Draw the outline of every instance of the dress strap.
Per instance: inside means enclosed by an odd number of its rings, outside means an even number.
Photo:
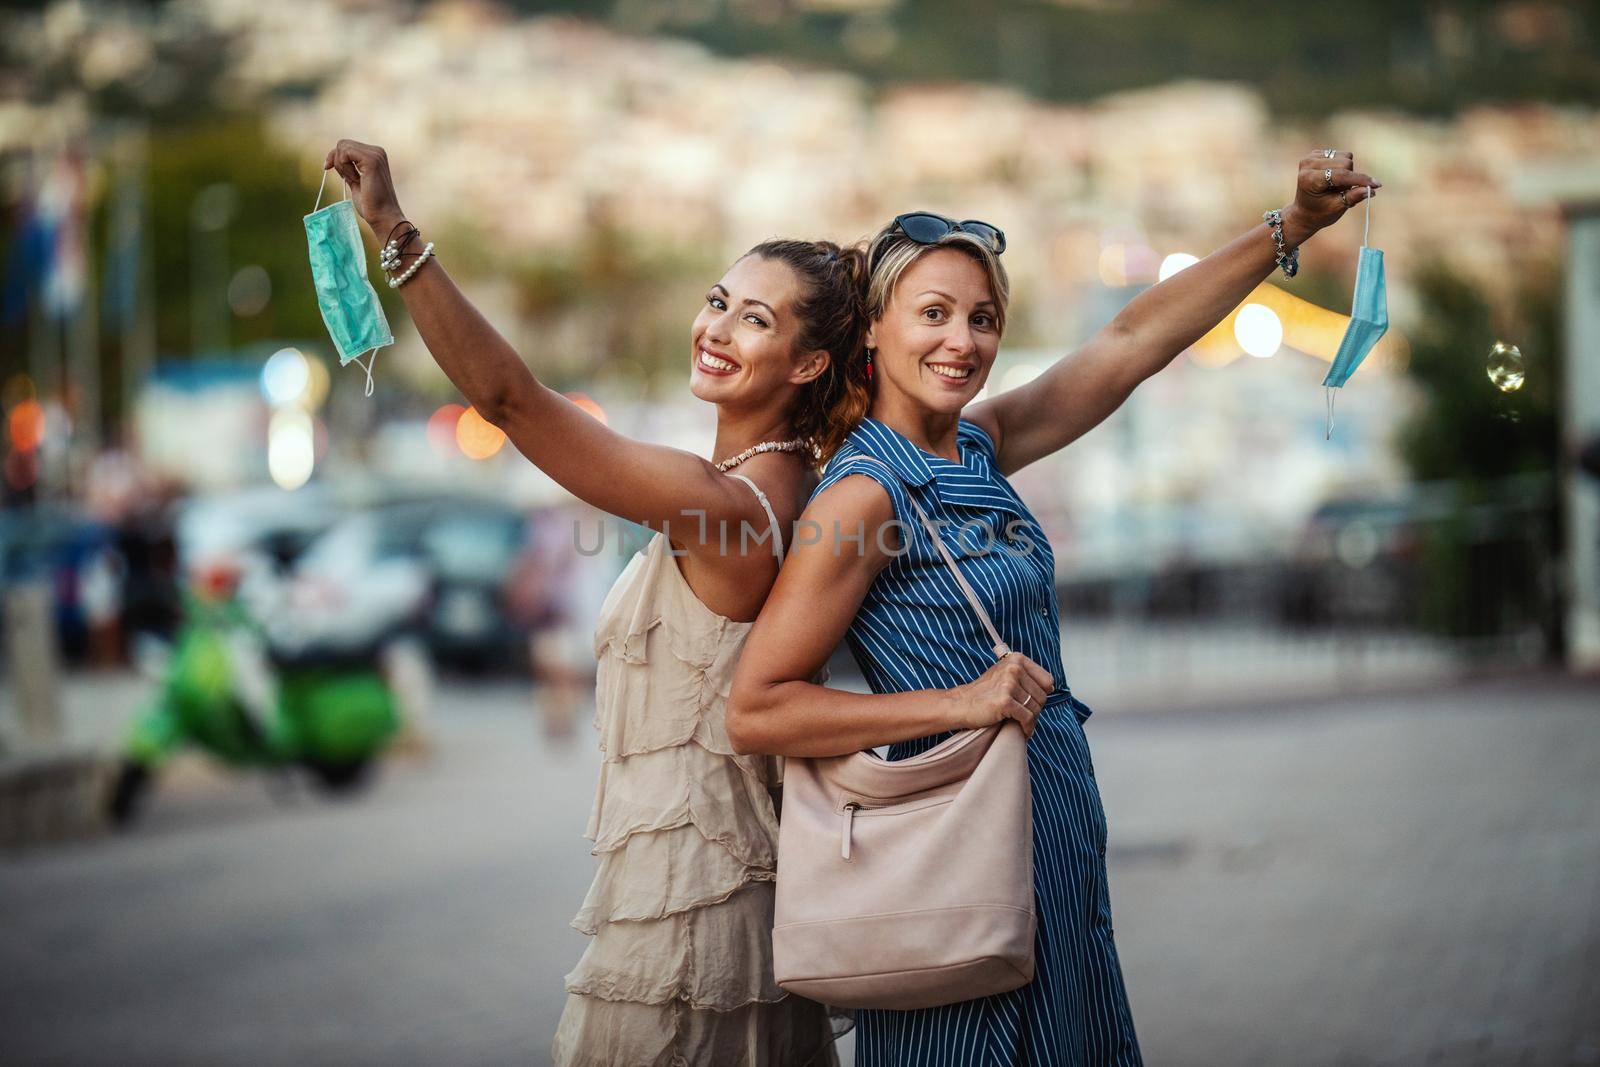
[[[733,473],[728,475],[745,483],[755,492],[761,505],[768,517],[775,550],[779,565],[782,565],[784,558],[784,549],[780,525],[773,509],[763,491],[749,478],[741,474]]]

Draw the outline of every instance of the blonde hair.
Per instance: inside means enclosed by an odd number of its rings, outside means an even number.
[[[868,323],[881,319],[904,272],[922,256],[939,249],[952,248],[975,259],[983,269],[996,306],[995,325],[1003,335],[1010,292],[1008,275],[998,255],[984,240],[973,234],[957,231],[946,234],[933,244],[921,244],[902,233],[892,221],[877,233],[868,246],[869,273],[864,308]]]
[[[854,309],[860,338],[869,323],[880,320],[904,271],[922,255],[940,248],[951,247],[977,260],[984,270],[996,306],[995,323],[1003,334],[1010,291],[1008,276],[996,253],[978,236],[958,231],[947,235],[935,244],[925,245],[911,240],[890,222],[865,246],[840,251],[841,256],[849,256],[857,281]],[[867,349],[859,341],[852,347],[846,346],[836,355],[825,379],[813,393],[814,402],[821,416],[821,425],[806,427],[815,445],[819,463],[826,463],[869,411],[875,387],[867,372]]]

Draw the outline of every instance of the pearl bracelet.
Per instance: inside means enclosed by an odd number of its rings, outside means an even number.
[[[428,242],[412,264],[401,274],[397,277],[391,277],[388,282],[390,288],[397,288],[407,282],[432,255],[434,247],[433,242]]]

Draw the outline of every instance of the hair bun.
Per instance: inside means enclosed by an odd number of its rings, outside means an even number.
[[[870,408],[871,392],[865,378],[860,376],[865,361],[863,343],[867,274],[865,249],[824,240],[795,240],[774,238],[757,245],[747,253],[787,265],[802,283],[802,292],[791,310],[801,326],[794,345],[802,352],[820,348],[829,354],[829,367],[797,392],[787,416],[795,436],[812,440],[818,462],[828,459]]]
[[[858,244],[840,250],[840,258],[846,262],[850,271],[852,286],[856,291],[860,299],[864,302],[870,274],[868,268],[868,254],[864,247]]]

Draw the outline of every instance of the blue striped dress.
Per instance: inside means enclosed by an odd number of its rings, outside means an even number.
[[[867,417],[830,461],[813,496],[854,472],[880,482],[892,497],[902,552],[876,577],[845,640],[874,693],[951,687],[974,680],[994,662],[988,639],[908,502],[909,493],[942,528],[944,540],[1007,643],[1047,669],[1055,680],[1028,746],[1033,802],[1034,880],[1038,918],[1035,980],[1012,992],[935,1008],[909,1011],[858,1011],[857,1064],[863,1067],[893,1065],[1142,1064],[1113,938],[1105,862],[1106,824],[1082,723],[1091,710],[1072,695],[1064,680],[1052,550],[1036,521],[998,469],[992,440],[977,424],[962,419],[957,435],[961,463],[932,455],[883,423]],[[891,746],[889,759],[902,759],[924,750],[941,739],[933,737]],[[876,457],[894,472],[874,464],[846,462],[859,454]],[[883,540],[892,550],[897,540],[890,532]]]

